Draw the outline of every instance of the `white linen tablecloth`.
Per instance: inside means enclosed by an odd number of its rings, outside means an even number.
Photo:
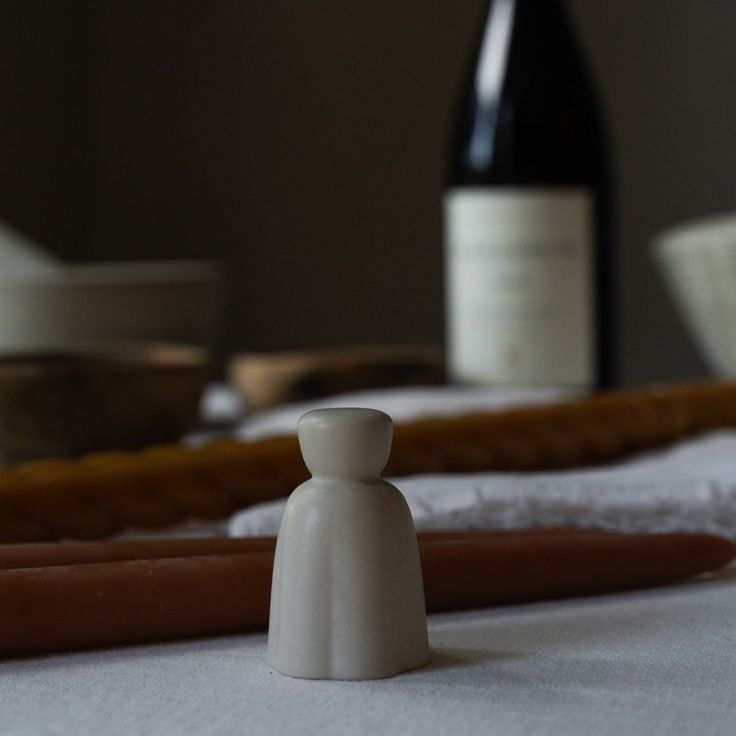
[[[359,682],[295,680],[273,672],[264,662],[266,635],[260,634],[33,658],[0,663],[0,732],[3,736],[52,735],[260,735],[349,736],[373,734],[426,736],[447,734],[458,736],[551,734],[567,736],[730,736],[736,732],[736,568],[710,580],[640,592],[430,616],[430,642],[435,658],[429,667],[386,680]]]

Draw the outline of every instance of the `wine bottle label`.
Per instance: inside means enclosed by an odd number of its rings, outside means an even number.
[[[590,386],[594,381],[593,204],[590,192],[584,189],[507,188],[451,188],[445,197],[447,360],[450,379],[461,381]]]

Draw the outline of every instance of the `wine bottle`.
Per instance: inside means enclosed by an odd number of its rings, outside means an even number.
[[[611,239],[606,141],[596,99],[570,21],[560,0],[490,0],[475,58],[462,95],[451,143],[448,186],[445,192],[446,366],[450,381],[555,385],[591,388],[612,384]]]

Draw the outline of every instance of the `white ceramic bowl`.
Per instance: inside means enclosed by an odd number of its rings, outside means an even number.
[[[658,237],[654,245],[655,257],[684,319],[703,354],[714,371],[723,376],[736,376],[736,214],[727,214],[686,223],[668,230]]]
[[[222,299],[222,274],[217,264],[207,261],[171,261],[92,264],[65,267],[46,273],[0,275],[0,349],[36,349],[105,341],[164,341],[212,347]]]

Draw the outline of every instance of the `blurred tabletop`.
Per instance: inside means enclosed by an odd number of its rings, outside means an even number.
[[[127,734],[250,734],[339,734],[466,735],[493,734],[639,735],[653,736],[733,734],[736,715],[736,567],[708,580],[640,592],[429,616],[433,661],[428,667],[385,680],[340,682],[291,679],[274,672],[265,663],[266,634],[257,634],[22,659],[0,663],[0,709],[4,736],[32,734],[120,735]]]

